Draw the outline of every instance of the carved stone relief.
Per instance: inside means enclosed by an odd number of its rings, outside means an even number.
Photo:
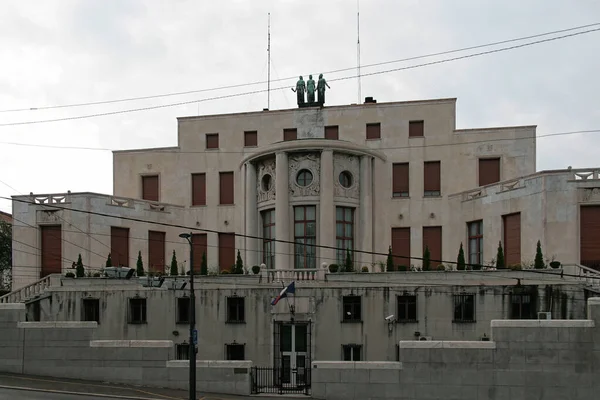
[[[320,155],[315,153],[298,153],[298,154],[289,154],[289,192],[290,196],[298,197],[311,196],[318,196],[320,193]],[[312,175],[312,181],[306,186],[300,186],[297,181],[297,174],[304,169],[308,170]]]
[[[582,200],[583,202],[587,202],[600,201],[600,188],[587,188],[583,190],[582,196]]]
[[[356,156],[337,153],[334,153],[334,196],[348,198],[359,199],[360,191],[360,159]],[[340,174],[345,171],[350,173],[351,177],[351,185],[346,188],[340,182]]]
[[[276,176],[276,170],[275,159],[269,159],[258,163],[257,168],[257,202],[259,203],[272,200],[275,200],[276,194],[275,188]]]
[[[62,214],[62,211],[56,210],[37,210],[36,217],[36,222],[39,223],[59,223],[61,222],[61,218],[60,214]]]

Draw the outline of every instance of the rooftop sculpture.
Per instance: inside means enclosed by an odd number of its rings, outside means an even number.
[[[323,74],[319,74],[319,79],[316,86],[311,74],[309,75],[309,79],[306,83],[301,75],[295,86],[297,87],[290,89],[297,94],[297,103],[299,108],[308,107],[314,107],[318,106],[322,108],[325,103],[325,95],[326,87],[330,88],[323,76]],[[315,89],[319,99],[315,102]],[[307,98],[305,102],[305,91],[307,95]]]

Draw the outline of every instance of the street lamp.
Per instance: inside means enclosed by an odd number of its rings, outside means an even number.
[[[190,314],[189,319],[190,327],[189,350],[189,400],[196,400],[196,347],[197,335],[195,329],[195,304],[194,281],[193,256],[193,237],[191,233],[183,233],[178,236],[187,240],[190,246],[190,261],[189,265],[190,279]]]

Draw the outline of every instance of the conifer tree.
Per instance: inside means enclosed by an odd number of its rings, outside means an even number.
[[[107,268],[112,267],[112,262],[111,255],[110,252],[106,261],[105,267]]]
[[[457,259],[457,270],[465,270],[466,266],[465,257],[462,242],[461,242],[459,251]]]
[[[83,265],[82,260],[81,254],[79,254],[78,259],[76,265],[76,276],[79,277],[84,277],[85,275],[85,270]]]
[[[422,270],[425,271],[429,271],[431,267],[430,252],[430,251],[427,245],[426,244],[425,250],[423,255],[422,266]]]
[[[393,260],[392,249],[390,245],[386,262],[386,268],[387,272],[393,272],[394,270],[394,265]]]
[[[206,252],[203,252],[202,257],[201,267],[200,271],[200,275],[208,275],[208,270],[207,263]]]
[[[352,259],[351,254],[349,249],[347,249],[345,264],[345,272],[354,272],[354,268]]]
[[[239,249],[237,253],[236,263],[234,266],[233,274],[242,274],[244,273],[243,268],[243,262],[240,253]]]
[[[178,267],[175,250],[173,250],[172,258],[171,262],[170,271],[170,275],[173,276],[177,276],[178,274]]]
[[[141,253],[141,251],[139,251],[138,256],[136,268],[136,275],[139,277],[141,277],[145,275]]]
[[[534,262],[534,268],[537,269],[543,269],[546,267],[544,262],[543,255],[541,248],[541,244],[539,240],[537,242],[535,259]]]
[[[497,269],[501,269],[505,268],[505,263],[504,254],[501,241],[500,240],[498,247],[496,261],[496,267]]]

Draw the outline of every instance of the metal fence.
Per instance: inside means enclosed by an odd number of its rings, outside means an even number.
[[[270,367],[255,367],[252,367],[252,394],[266,393],[269,394],[301,394],[310,395],[310,390],[311,372],[309,367],[297,368],[292,369],[288,368]]]

